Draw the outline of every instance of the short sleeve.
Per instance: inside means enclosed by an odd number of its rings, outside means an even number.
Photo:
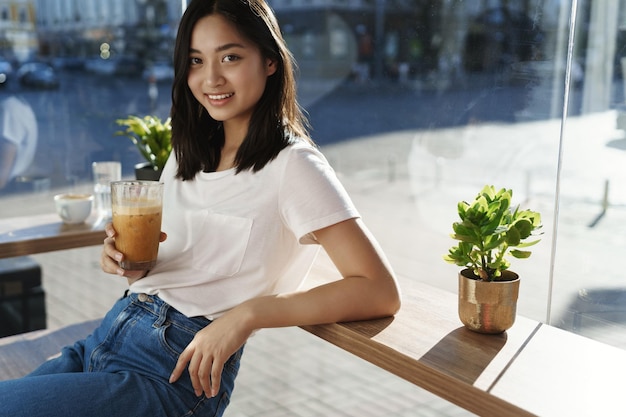
[[[282,217],[287,226],[303,244],[317,243],[311,233],[315,231],[352,218],[358,218],[359,214],[344,187],[337,177],[335,172],[321,152],[310,145],[299,144],[293,146],[289,151],[281,181],[279,196],[279,204]]]

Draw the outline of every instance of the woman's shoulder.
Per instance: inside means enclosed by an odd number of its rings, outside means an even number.
[[[303,177],[318,176],[323,173],[322,177],[328,175],[332,170],[329,162],[319,148],[314,144],[309,141],[304,140],[294,140],[286,147],[281,152],[278,157],[276,166],[280,171],[282,176],[293,177]]]
[[[312,157],[319,158],[324,158],[322,153],[318,147],[307,139],[296,137],[291,140],[290,144],[285,147],[279,156],[283,156],[285,158],[289,160],[296,159],[308,159]]]

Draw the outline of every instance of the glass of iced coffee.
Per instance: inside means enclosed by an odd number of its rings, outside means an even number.
[[[112,219],[113,225],[116,231],[115,243],[116,249],[124,254],[124,257],[119,266],[128,270],[147,270],[155,267],[158,251],[161,228],[163,183],[155,181],[116,181],[111,183]]]

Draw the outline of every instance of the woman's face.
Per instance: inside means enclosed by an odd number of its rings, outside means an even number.
[[[247,130],[251,115],[264,91],[267,79],[276,69],[276,62],[263,58],[258,47],[240,34],[232,23],[220,15],[208,15],[199,20],[193,28],[190,47],[188,85],[195,98],[204,106],[212,118],[224,123],[225,128],[236,127]]]

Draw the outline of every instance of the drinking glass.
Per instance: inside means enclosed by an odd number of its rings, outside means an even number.
[[[112,198],[112,222],[116,231],[115,242],[116,249],[124,254],[124,259],[118,263],[122,268],[130,270],[147,270],[152,268],[156,263],[160,239],[162,212],[162,205],[163,183],[152,181],[118,181],[111,184]]]
[[[111,182],[117,181],[121,181],[121,163],[116,161],[101,161],[92,163],[92,168],[94,180],[94,206],[99,219],[104,220],[109,220],[112,218],[111,203],[111,190],[110,186]]]

